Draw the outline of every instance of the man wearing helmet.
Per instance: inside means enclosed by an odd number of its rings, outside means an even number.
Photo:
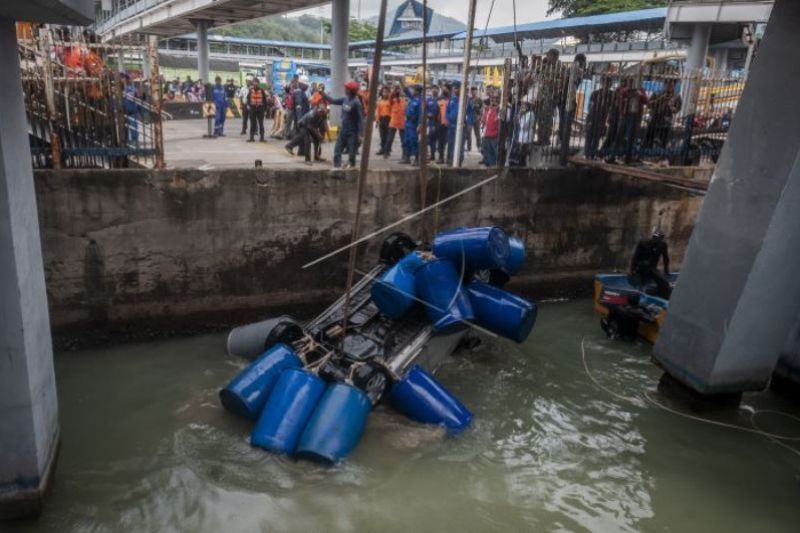
[[[345,83],[345,96],[341,98],[333,98],[326,94],[322,95],[324,100],[330,104],[342,105],[341,126],[334,150],[334,169],[341,168],[342,154],[346,146],[349,157],[349,166],[354,167],[356,163],[356,156],[358,147],[364,128],[364,117],[361,102],[358,95],[359,84],[352,80]]]
[[[643,239],[637,245],[631,263],[630,275],[634,283],[643,286],[650,282],[655,282],[657,289],[657,296],[662,298],[669,299],[671,292],[671,288],[668,278],[670,274],[668,248],[665,238],[665,234],[660,230],[656,228],[649,239]],[[658,262],[663,259],[663,274],[658,271]]]

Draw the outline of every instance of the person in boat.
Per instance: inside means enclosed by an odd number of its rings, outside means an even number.
[[[668,277],[670,276],[668,246],[665,240],[665,235],[662,231],[657,229],[652,234],[650,238],[641,240],[637,245],[632,259],[630,273],[634,285],[644,286],[652,282],[657,286],[657,296],[668,300],[671,293],[671,287]],[[663,260],[663,273],[658,271],[659,260]]]

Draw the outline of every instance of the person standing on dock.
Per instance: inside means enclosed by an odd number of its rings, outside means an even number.
[[[226,116],[227,104],[227,92],[225,86],[222,85],[222,80],[220,76],[215,77],[215,83],[211,91],[211,98],[215,106],[214,129],[214,136],[224,136],[224,125]]]
[[[391,148],[395,137],[398,132],[402,143],[403,135],[403,130],[405,121],[406,103],[405,99],[399,86],[396,86],[394,89],[390,98],[390,116],[389,129],[386,142],[383,151],[383,156],[385,160],[391,155]]]
[[[466,138],[467,151],[472,151],[472,134],[475,138],[475,146],[477,151],[480,152],[481,142],[481,120],[483,108],[483,101],[478,92],[478,88],[474,86],[470,88],[470,101],[473,111],[471,128],[465,132]]]
[[[403,157],[399,163],[419,165],[419,129],[421,122],[421,110],[422,85],[415,85],[412,90],[404,86],[403,88],[408,100],[405,119],[403,144],[404,144]]]
[[[446,110],[447,138],[447,164],[452,166],[454,156],[456,132],[458,121],[459,99],[460,81],[454,80],[452,83],[452,92],[448,101]],[[473,111],[471,103],[468,99],[464,119],[465,132],[469,132]],[[463,155],[466,139],[462,137],[462,144],[459,148],[460,152],[460,160],[463,161]]]
[[[249,123],[249,117],[247,109],[247,97],[249,93],[251,83],[248,79],[239,89],[237,95],[242,113],[242,122],[241,135],[246,135]]]
[[[442,89],[441,93],[437,101],[438,117],[436,135],[436,139],[438,151],[438,158],[437,163],[441,165],[445,164],[445,155],[447,151],[448,129],[446,116],[449,99],[449,95],[452,90],[451,84],[446,84]],[[431,151],[431,158],[435,154]]]
[[[376,120],[378,127],[380,139],[379,149],[376,153],[376,155],[383,155],[389,130],[389,126],[391,115],[391,108],[390,91],[388,87],[385,86],[381,88],[380,95],[376,108]]]
[[[438,86],[433,85],[430,90],[430,94],[426,96],[426,126],[428,129],[427,135],[428,139],[428,158],[432,161],[435,157],[437,144],[437,132],[440,114],[438,106],[439,90]]]
[[[364,128],[364,117],[360,99],[358,95],[359,84],[352,80],[345,83],[345,96],[341,98],[333,98],[323,92],[323,99],[330,104],[342,106],[340,131],[334,149],[334,158],[333,165],[335,170],[341,168],[342,154],[347,147],[350,167],[355,167],[357,151]]]
[[[600,78],[600,87],[594,90],[590,96],[586,124],[585,149],[585,157],[592,160],[596,157],[601,138],[605,135],[608,116],[612,104],[613,94],[610,89],[610,83],[607,75]]]
[[[264,115],[266,108],[266,102],[267,96],[265,92],[260,86],[258,79],[254,78],[249,92],[247,98],[247,104],[248,114],[250,118],[250,134],[247,142],[253,142],[257,127],[259,133],[261,142],[265,142],[264,133]]]
[[[497,163],[499,144],[499,116],[498,101],[497,97],[492,96],[485,108],[482,118],[483,136],[481,147],[482,159],[482,163],[488,167],[495,167]]]

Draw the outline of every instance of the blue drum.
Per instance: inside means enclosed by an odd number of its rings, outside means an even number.
[[[435,256],[448,259],[458,266],[463,266],[468,271],[474,271],[488,269],[505,269],[509,251],[509,238],[502,229],[495,227],[479,227],[477,228],[460,228],[437,233],[434,239],[432,250]]]
[[[427,315],[433,326],[434,331],[438,332],[454,330],[467,326],[466,321],[474,320],[474,314],[469,300],[462,287],[462,281],[453,263],[445,259],[438,259],[425,264],[416,271],[416,286],[419,297],[425,306]]]
[[[257,359],[236,376],[219,394],[223,406],[229,411],[240,416],[254,420],[258,418],[265,403],[282,370],[289,368],[297,368],[302,367],[302,362],[292,348],[282,343],[278,343],[266,351]]]
[[[329,464],[334,464],[345,458],[357,445],[363,433],[372,405],[366,394],[360,389],[344,383],[330,383],[327,388],[312,415],[301,437],[295,456]]]
[[[480,281],[473,281],[466,286],[466,290],[475,313],[475,323],[480,326],[496,334],[513,340],[517,342],[523,342],[529,335],[535,323],[537,315],[537,306],[533,303],[502,289]]]
[[[326,388],[326,383],[314,374],[304,369],[289,368],[282,371],[263,409],[260,417],[251,435],[251,444],[278,453],[293,454],[298,444],[301,435]]]
[[[399,319],[409,311],[416,302],[417,294],[414,275],[417,269],[424,264],[422,257],[417,252],[412,252],[382,274],[379,279],[374,282],[371,288],[371,298],[382,314],[393,319]]]
[[[444,426],[449,433],[459,433],[468,427],[472,418],[472,414],[461,402],[430,374],[417,364],[410,369],[405,377],[394,385],[389,398],[391,404],[395,409],[414,421],[429,424]]]
[[[515,237],[509,237],[509,252],[506,264],[505,272],[510,275],[514,275],[520,271],[526,260],[526,252],[524,244],[521,240]]]

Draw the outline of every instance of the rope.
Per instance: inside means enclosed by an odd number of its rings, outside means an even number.
[[[787,417],[800,423],[800,417],[781,411],[767,409],[763,410],[752,409],[751,407],[740,407],[741,410],[750,411],[750,421],[752,428],[705,418],[679,411],[664,404],[654,399],[652,390],[644,390],[644,398],[654,406],[677,416],[691,420],[716,426],[740,431],[765,437],[800,457],[800,451],[781,441],[800,442],[800,436],[791,436],[774,433],[762,430],[754,420],[761,414],[775,414]],[[597,388],[618,399],[636,405],[637,400],[617,393],[602,385],[595,377],[590,370],[587,362],[585,346],[585,336],[580,341],[581,356],[585,373]]]

